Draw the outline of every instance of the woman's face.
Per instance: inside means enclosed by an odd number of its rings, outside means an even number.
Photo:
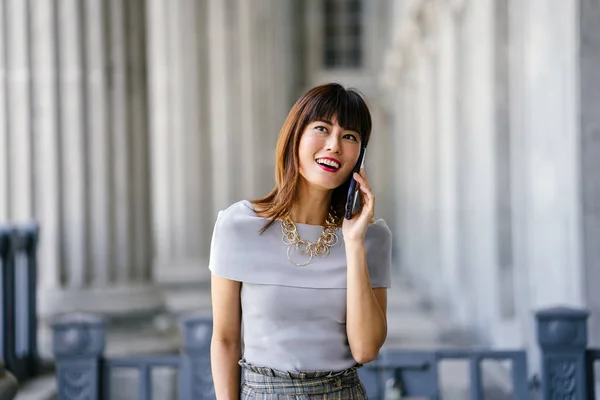
[[[353,168],[356,164],[360,151],[360,144],[361,138],[356,131],[342,129],[337,123],[337,119],[330,121],[315,121],[308,124],[302,134],[299,145],[299,167],[300,175],[311,184],[321,188],[330,190],[338,187],[344,183],[349,177]]]

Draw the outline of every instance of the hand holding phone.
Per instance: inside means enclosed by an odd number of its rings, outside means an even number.
[[[350,183],[348,191],[347,196],[345,207],[345,218],[349,220],[356,214],[360,211],[361,206],[360,201],[360,195],[358,189],[358,184],[354,177],[354,173],[359,173],[364,166],[365,155],[366,151],[366,147],[361,145],[361,150],[359,156],[359,158],[356,165],[352,171]]]

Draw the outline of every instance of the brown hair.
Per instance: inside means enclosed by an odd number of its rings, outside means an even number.
[[[275,186],[271,192],[263,198],[252,202],[260,207],[262,216],[272,219],[261,230],[261,234],[268,229],[275,221],[288,215],[293,206],[299,179],[299,161],[298,150],[301,136],[306,126],[315,121],[330,121],[335,117],[342,128],[355,131],[361,136],[361,141],[366,147],[370,137],[372,125],[371,117],[368,107],[360,93],[354,89],[347,89],[336,82],[315,87],[299,98],[291,109],[281,129],[277,143],[276,150]],[[335,189],[332,198],[332,208],[338,216],[342,216],[350,178],[345,183]]]

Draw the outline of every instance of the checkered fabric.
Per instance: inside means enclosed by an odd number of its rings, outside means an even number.
[[[241,387],[240,400],[363,400],[367,399],[366,392],[357,372],[360,365],[338,372],[328,371],[286,372],[266,367],[253,366],[242,359],[239,363],[243,370],[243,382]]]

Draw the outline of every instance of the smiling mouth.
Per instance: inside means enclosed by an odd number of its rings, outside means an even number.
[[[334,172],[338,170],[341,166],[342,165],[338,162],[331,159],[325,158],[319,158],[315,160],[320,167],[325,170],[329,172]]]

